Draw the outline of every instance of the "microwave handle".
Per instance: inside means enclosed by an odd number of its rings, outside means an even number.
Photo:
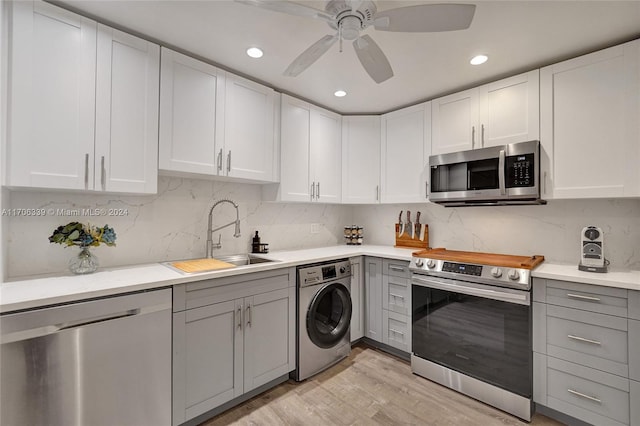
[[[500,150],[499,155],[499,162],[498,167],[499,171],[498,176],[498,180],[500,192],[501,195],[506,195],[505,178],[505,172],[506,174],[505,165],[505,152],[504,150]]]

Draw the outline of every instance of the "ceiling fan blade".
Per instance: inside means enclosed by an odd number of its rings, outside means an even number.
[[[337,35],[326,35],[300,54],[288,67],[282,75],[294,77],[298,75],[312,64],[330,49],[329,48],[338,40]]]
[[[308,6],[293,2],[284,0],[234,0],[238,3],[262,8],[278,12],[286,13],[291,15],[323,19],[327,21],[332,21],[334,18],[323,11]]]
[[[389,62],[385,55],[377,44],[373,40],[370,36],[364,35],[355,40],[353,43],[354,48],[359,59],[365,70],[376,83],[380,83],[392,77],[393,75],[393,71]]]
[[[376,30],[400,32],[435,32],[461,30],[469,27],[473,19],[476,6],[471,4],[426,4],[397,8],[384,11],[377,13],[374,18],[374,26]]]

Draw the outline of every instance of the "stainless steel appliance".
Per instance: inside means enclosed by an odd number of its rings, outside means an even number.
[[[524,142],[452,153],[430,156],[429,163],[431,174],[429,201],[447,206],[498,205],[521,204],[542,204],[546,202],[540,199],[540,178],[539,174],[540,152],[539,140]]]
[[[413,372],[510,413],[528,421],[531,417],[532,383],[531,284],[531,269],[543,260],[542,256],[527,257],[451,251],[442,249],[433,249],[415,254],[410,265],[412,290],[412,347],[411,364]]]
[[[328,262],[298,267],[297,342],[295,380],[300,381],[324,370],[349,355],[350,351],[350,325],[352,310],[352,305],[350,293],[351,267],[348,259],[341,259]]]
[[[0,425],[93,425],[171,425],[171,289],[158,290],[7,314],[0,316],[1,331],[0,362],[2,375],[0,382],[1,408]]]

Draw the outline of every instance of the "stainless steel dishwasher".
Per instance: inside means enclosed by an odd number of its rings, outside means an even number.
[[[32,425],[142,426],[147,425],[171,425],[171,289],[162,289],[6,314],[0,317],[1,344],[0,349],[0,424],[13,426]]]

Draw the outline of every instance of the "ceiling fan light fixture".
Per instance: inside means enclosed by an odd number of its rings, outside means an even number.
[[[347,41],[355,40],[359,35],[361,28],[362,24],[361,20],[354,16],[348,16],[341,19],[340,24],[341,35],[343,40],[349,40]]]
[[[473,57],[470,61],[470,64],[475,65],[480,65],[484,63],[488,60],[488,56],[484,55],[480,54],[482,55],[477,55]]]
[[[347,95],[347,92],[343,90],[338,90],[334,92],[334,96],[339,97],[343,97]]]
[[[251,47],[247,49],[246,52],[249,57],[257,59],[257,58],[261,58],[263,55],[263,51],[259,48],[255,47]]]

